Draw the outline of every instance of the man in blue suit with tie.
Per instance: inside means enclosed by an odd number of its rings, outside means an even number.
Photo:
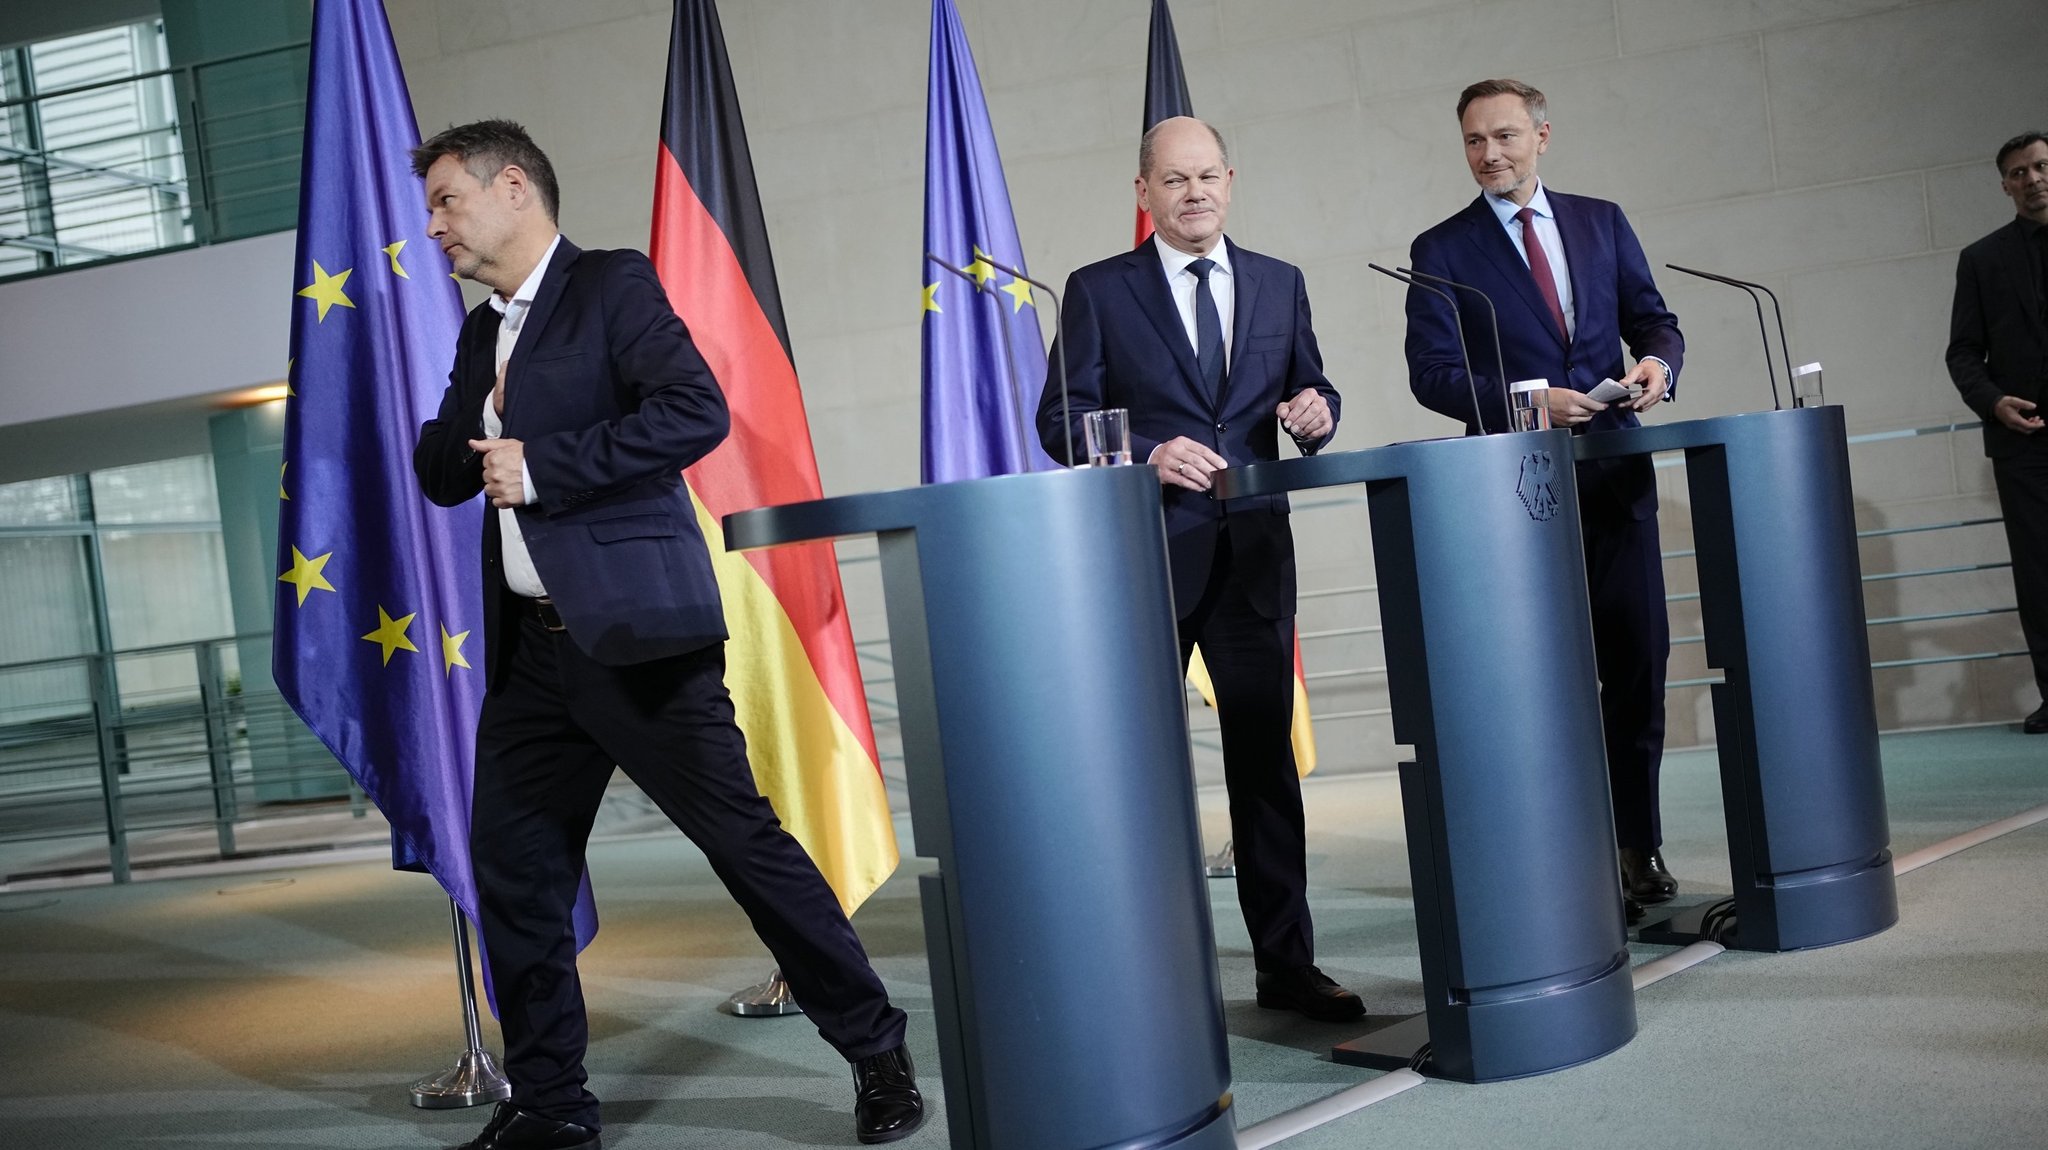
[[[1551,191],[1536,176],[1551,133],[1544,94],[1517,80],[1486,80],[1464,89],[1457,106],[1468,164],[1483,193],[1462,211],[1417,237],[1410,252],[1413,269],[1484,290],[1498,310],[1500,353],[1508,381],[1484,371],[1496,363],[1493,327],[1484,321],[1463,324],[1473,380],[1459,351],[1459,313],[1436,294],[1411,288],[1407,300],[1406,350],[1412,391],[1426,407],[1464,423],[1470,435],[1502,430],[1507,382],[1546,379],[1551,423],[1579,433],[1639,426],[1638,413],[1671,398],[1685,347],[1675,319],[1657,290],[1641,246],[1620,208],[1611,202]],[[1578,464],[1577,475],[1605,737],[1622,878],[1632,917],[1674,896],[1677,885],[1663,863],[1657,785],[1664,735],[1664,684],[1669,641],[1652,465],[1645,456]],[[1641,387],[1640,396],[1607,404],[1587,396],[1605,377]]]
[[[1215,471],[1276,458],[1283,428],[1305,455],[1317,451],[1334,435],[1340,398],[1323,373],[1301,274],[1294,266],[1243,249],[1223,237],[1233,178],[1221,135],[1203,121],[1178,116],[1156,124],[1141,141],[1136,197],[1153,222],[1154,236],[1134,250],[1077,270],[1068,280],[1057,356],[1064,356],[1071,428],[1062,425],[1061,374],[1050,369],[1036,420],[1045,450],[1060,459],[1086,411],[1128,409],[1133,453],[1156,471],[1161,487],[1183,666],[1199,642],[1216,691],[1241,907],[1253,944],[1258,1004],[1335,1022],[1363,1016],[1363,1003],[1314,966],[1313,933],[1306,897],[1305,817],[1290,739],[1296,585],[1292,538],[1284,495],[1219,502],[1209,495]]]
[[[460,275],[492,287],[493,295],[467,315],[439,414],[422,426],[413,462],[425,495],[445,507],[488,496],[482,555],[487,690],[477,732],[471,842],[481,932],[495,988],[512,1096],[465,1150],[599,1150],[599,1100],[585,1088],[586,1017],[571,923],[589,832],[614,766],[624,770],[701,850],[743,909],[821,1034],[854,1066],[856,1135],[863,1144],[897,1140],[918,1128],[923,1109],[904,1042],[906,1014],[891,1004],[829,885],[756,787],[723,678],[726,630],[711,561],[680,472],[719,445],[730,427],[723,394],[643,254],[579,249],[556,230],[558,186],[548,159],[516,123],[489,120],[445,130],[413,151],[414,172],[426,178],[429,229]]]

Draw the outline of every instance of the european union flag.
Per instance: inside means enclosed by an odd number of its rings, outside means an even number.
[[[1055,468],[1033,431],[1038,394],[1046,375],[1046,353],[1030,286],[992,267],[990,261],[1026,271],[998,151],[973,56],[952,0],[934,0],[929,69],[924,249],[970,278],[923,262],[922,385],[922,479],[928,483]]]
[[[480,501],[449,513],[429,505],[417,489],[410,462],[418,427],[437,410],[465,310],[448,261],[426,235],[423,182],[411,173],[408,151],[420,141],[385,14],[379,0],[319,0],[315,7],[302,172],[280,511],[274,673],[283,696],[354,777],[391,823],[395,866],[429,871],[473,920],[477,906],[468,843],[474,737],[481,698]],[[585,939],[595,928],[585,899],[579,931]]]

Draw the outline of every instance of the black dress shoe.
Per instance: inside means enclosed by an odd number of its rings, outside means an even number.
[[[2021,726],[2023,733],[2030,734],[2037,734],[2048,733],[2048,702],[2044,702],[2042,706],[2038,708],[2025,718]]]
[[[855,1110],[857,1139],[862,1144],[888,1143],[907,1137],[919,1128],[924,1116],[922,1097],[916,1085],[914,1067],[906,1046],[900,1045],[894,1049],[859,1060],[852,1066],[856,1091]]]
[[[1624,896],[1624,910],[1626,924],[1632,926],[1640,922],[1647,915],[1644,906],[1633,898]]]
[[[1291,970],[1273,972],[1261,971],[1256,974],[1256,1002],[1259,1007],[1294,1010],[1313,1020],[1336,1022],[1349,1021],[1365,1017],[1365,1008],[1358,996],[1340,986],[1312,964]]]
[[[1670,900],[1676,895],[1678,884],[1666,867],[1659,850],[1644,851],[1637,848],[1622,847],[1619,851],[1619,863],[1625,892],[1636,901],[1646,906],[1661,904]]]
[[[519,1109],[507,1101],[497,1104],[493,1118],[476,1138],[457,1150],[601,1150],[601,1139],[597,1130],[582,1125],[545,1118]]]

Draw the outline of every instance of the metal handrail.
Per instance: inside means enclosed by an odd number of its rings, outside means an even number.
[[[221,65],[310,47],[310,40],[233,53],[180,65],[172,65],[162,68],[50,91],[39,91],[31,95],[0,101],[0,112],[24,104],[62,98],[107,87],[127,84],[206,69]]]
[[[124,831],[217,825],[225,854],[232,851],[234,823],[248,807],[251,756],[272,756],[295,744],[287,733],[265,733],[271,718],[287,713],[280,696],[269,691],[211,696],[180,683],[152,693],[102,694],[112,712],[81,696],[63,704],[45,704],[28,741],[0,742],[0,813],[29,799],[58,812],[94,802],[105,784],[141,806],[136,811],[119,808]],[[855,639],[881,762],[891,786],[900,786],[902,762],[892,651],[886,636]],[[0,683],[8,673],[41,673],[70,667],[97,684],[128,660],[225,650],[232,644],[269,637],[260,631],[0,665]],[[2015,607],[1993,606],[1868,618],[1869,628],[2010,615]],[[1874,670],[2019,657],[2019,649],[1873,661]],[[0,840],[14,842],[106,833],[104,828],[69,820],[66,825],[0,831]],[[1304,677],[1315,687],[1382,677],[1387,667],[1362,665],[1314,670]],[[1950,531],[2001,522],[1993,517],[1859,531],[1859,537]],[[1316,709],[1315,724],[1385,719],[1392,708],[1375,705]],[[2010,563],[1995,562],[1868,574],[1869,582],[1999,569]],[[1305,643],[1381,634],[1382,624],[1364,623],[1300,631]],[[1327,602],[1377,595],[1374,581],[1303,591],[1302,600]],[[332,764],[315,767],[286,763],[265,778],[294,783],[334,772]],[[75,747],[103,727],[103,714],[134,741]],[[0,534],[80,534],[90,530],[72,523],[4,529]],[[1969,428],[1972,423],[1859,437],[1865,443]],[[849,547],[838,565],[848,572],[877,561],[877,553]],[[1364,496],[1297,502],[1297,512],[1352,505]],[[1196,745],[1213,751],[1213,713],[1197,722]],[[1669,690],[1696,688],[1722,681],[1718,674],[1669,681]],[[24,731],[30,723],[8,723],[8,712],[0,709],[0,733]],[[1701,636],[1678,636],[1673,645],[1700,643]],[[49,714],[50,705],[75,706],[66,714]],[[36,753],[36,735],[49,745],[48,753]],[[125,853],[119,859],[113,866],[125,873]],[[244,668],[260,679],[262,668]]]
[[[1932,523],[1864,529],[1855,533],[1859,540],[1891,537],[2002,524],[2000,516],[1984,516]],[[2017,607],[2002,606],[1879,617],[1865,620],[1868,628],[2014,614]],[[1982,427],[1981,421],[1957,421],[1948,423],[1848,436],[1848,444],[1859,445],[1966,431]],[[2010,560],[1863,574],[1865,584],[2011,568]],[[1872,670],[2024,656],[2025,650],[1980,652],[1872,662]],[[1298,631],[1298,637],[1305,643],[1381,632],[1382,627],[1375,624]],[[1304,681],[1323,682],[1367,678],[1385,673],[1385,666],[1342,668],[1306,673]],[[1298,600],[1333,599],[1377,592],[1377,584],[1359,584],[1299,592]],[[1365,494],[1330,499],[1297,501],[1292,509],[1297,513],[1364,501]],[[1724,681],[1718,676],[1668,681],[1667,689],[1705,686]],[[1366,711],[1313,712],[1313,722],[1381,713],[1377,709]],[[1699,592],[1667,593],[1666,600],[1673,603],[1698,601]],[[1703,644],[1704,635],[1672,636],[1672,646]],[[1696,549],[1663,551],[1663,560],[1696,558]],[[1658,466],[1681,466],[1684,462],[1682,452],[1659,456]]]
[[[172,121],[38,151],[9,147],[4,152],[23,174],[9,185],[36,205],[0,215],[7,225],[0,233],[0,245],[38,253],[37,265],[0,278],[34,277],[76,265],[185,248],[268,230],[286,230],[296,224],[296,210],[231,219],[225,229],[220,209],[228,203],[289,195],[298,187],[297,148],[289,156],[215,163],[234,149],[275,146],[303,133],[302,115],[289,127],[266,127],[261,119],[305,108],[304,97],[269,100],[260,104],[215,109],[207,78],[221,66],[261,59],[300,58],[311,46],[304,41],[241,52],[0,100],[0,115],[17,108],[41,107],[89,93],[179,80]],[[142,193],[160,197],[160,204],[81,224],[56,224],[57,210]],[[97,165],[75,158],[80,151],[151,140],[170,141],[166,155]],[[280,174],[259,187],[219,191],[220,180],[273,170]],[[73,235],[80,228],[122,228],[136,229],[112,242]],[[131,170],[144,164],[182,164],[176,177]],[[221,139],[214,129],[224,127],[231,135]]]

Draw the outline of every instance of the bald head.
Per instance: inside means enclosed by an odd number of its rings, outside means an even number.
[[[1135,182],[1138,205],[1150,215],[1156,233],[1164,242],[1181,251],[1205,257],[1222,238],[1233,176],[1221,136],[1211,125],[1188,116],[1163,120],[1145,133],[1140,152],[1140,173]]]

